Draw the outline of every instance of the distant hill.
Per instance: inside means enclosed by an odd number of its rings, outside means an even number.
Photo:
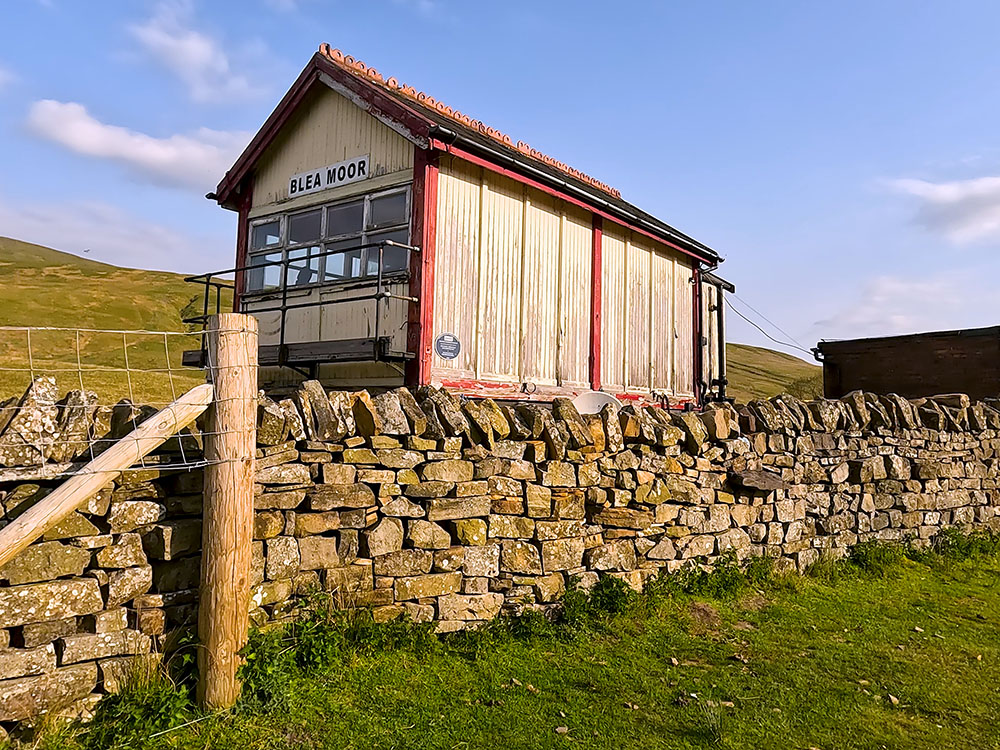
[[[197,288],[184,282],[179,274],[120,268],[26,242],[0,237],[0,327],[22,326],[109,330],[184,331],[183,312],[199,297]],[[123,373],[106,370],[110,367],[124,368],[126,348],[121,334],[83,332],[79,334],[80,367],[77,366],[77,333],[59,331],[32,331],[30,350],[27,332],[0,328],[0,397],[22,392],[32,371],[55,374],[62,390],[80,387],[82,368],[84,388],[97,391],[104,401],[133,395],[136,401],[161,402],[203,380],[201,374],[192,370],[167,373],[168,351],[171,368],[179,368],[182,349],[198,347],[196,337],[167,337],[166,348],[163,336],[128,336],[128,364],[134,371],[131,384]]]
[[[114,330],[185,331],[182,318],[198,310],[201,299],[198,288],[184,282],[179,274],[120,268],[26,242],[0,237],[0,326],[41,326]],[[801,396],[816,395],[820,389],[820,368],[793,356],[745,344],[727,344],[730,395],[741,401],[772,396],[787,390]],[[33,364],[38,372],[66,371],[56,373],[64,391],[81,385],[76,359],[76,335],[63,332],[33,332],[30,360],[25,331],[0,330],[0,397],[21,392],[29,379],[29,369]],[[84,386],[111,400],[129,396],[129,381],[121,373],[102,371],[101,367],[125,365],[121,334],[82,334],[80,340]],[[166,372],[135,372],[130,389],[137,401],[160,402],[202,380],[199,372],[181,370],[173,374],[173,387]],[[129,366],[134,369],[164,370],[167,357],[162,336],[131,336],[128,343]],[[197,347],[197,338],[167,337],[171,367],[180,367],[181,350]],[[1,368],[21,368],[23,372],[10,372]],[[137,248],[137,263],[141,257],[141,248]]]
[[[728,394],[741,403],[751,399],[768,398],[783,392],[788,392],[801,398],[813,398],[822,394],[822,371],[820,367],[794,356],[764,348],[743,344],[727,343]]]

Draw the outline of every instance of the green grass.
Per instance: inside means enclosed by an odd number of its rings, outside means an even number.
[[[199,290],[177,274],[120,268],[0,236],[0,325],[108,330],[186,331],[181,319],[200,303]],[[122,334],[80,332],[79,337],[80,360],[77,364],[78,341],[76,332],[32,332],[30,349],[26,332],[0,329],[0,398],[21,394],[33,373],[55,375],[63,391],[80,387],[81,374],[84,388],[96,391],[107,404],[127,396],[151,404],[165,401],[204,380],[201,372],[183,369],[173,374],[143,371],[180,368],[181,351],[199,346],[197,337],[164,336],[134,335],[123,340]],[[127,350],[128,367],[134,371],[131,381],[124,374]]]
[[[804,399],[814,398],[822,394],[822,369],[816,365],[794,356],[759,347],[743,344],[727,343],[727,359],[728,395],[743,403],[752,399],[768,398],[786,391]]]
[[[771,576],[764,564],[747,573],[727,564],[713,576],[695,572],[662,580],[641,597],[606,582],[597,597],[571,596],[565,620],[551,624],[535,616],[496,624],[478,633],[439,638],[406,624],[377,626],[360,616],[323,613],[293,627],[256,634],[250,647],[245,701],[227,715],[205,716],[178,706],[169,682],[117,699],[89,730],[54,732],[37,742],[40,748],[272,748],[812,748],[1000,748],[1000,563],[997,537],[982,537],[980,543],[943,545],[940,553],[920,554],[873,545],[861,546],[847,561],[819,566],[814,576]],[[149,740],[143,722],[155,722],[165,706],[176,728]]]

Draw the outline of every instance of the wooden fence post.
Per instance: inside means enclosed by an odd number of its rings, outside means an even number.
[[[240,688],[236,675],[240,660],[237,652],[246,644],[248,626],[253,510],[254,461],[256,445],[258,326],[255,318],[245,314],[225,313],[210,317],[207,329],[208,374],[215,387],[215,401],[209,411],[204,448],[207,465],[204,471],[203,539],[199,603],[198,700],[203,707],[213,709],[230,707],[238,699]]]

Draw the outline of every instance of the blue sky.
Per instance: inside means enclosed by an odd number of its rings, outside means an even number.
[[[573,1],[476,3],[459,0],[212,0],[1,0],[6,22],[0,26],[0,233],[123,265],[195,272],[231,264],[236,218],[204,198],[323,40],[621,190],[625,198],[712,246],[728,259],[719,271],[737,285],[739,296],[807,347],[821,339],[997,324],[1000,305],[1000,95],[1000,4],[984,0],[918,4],[904,1],[654,3]],[[770,345],[757,332],[731,315],[731,340]]]

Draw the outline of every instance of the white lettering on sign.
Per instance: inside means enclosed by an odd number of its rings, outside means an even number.
[[[290,177],[288,193],[289,197],[308,194],[363,180],[369,176],[369,155],[364,155],[306,172],[296,174]]]

